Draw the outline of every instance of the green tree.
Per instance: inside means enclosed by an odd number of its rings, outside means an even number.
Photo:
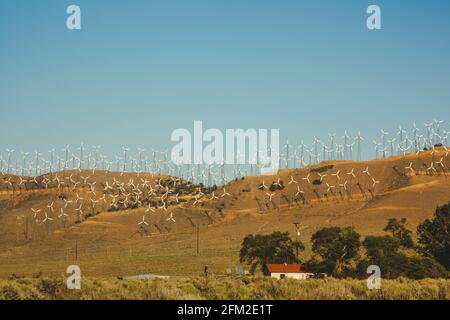
[[[412,248],[414,247],[414,243],[412,237],[412,232],[406,228],[407,220],[406,218],[402,218],[400,221],[394,218],[390,219],[389,219],[384,231],[389,232],[391,232],[394,238],[398,240],[400,245],[406,248]]]
[[[363,245],[366,251],[366,259],[359,262],[357,268],[359,277],[366,277],[366,270],[369,265],[375,265],[379,266],[382,272],[382,277],[392,279],[407,274],[409,261],[407,256],[405,254],[398,252],[400,245],[399,240],[390,236],[367,236],[363,242]]]
[[[342,275],[351,265],[354,260],[358,258],[358,253],[361,245],[360,236],[353,228],[349,227],[345,228],[336,227],[322,228],[313,234],[311,240],[313,253],[321,257],[321,261],[318,262],[311,261],[311,266],[315,271],[331,273],[333,275],[338,276]]]
[[[268,235],[247,235],[243,240],[240,251],[240,262],[249,264],[251,273],[254,273],[258,266],[264,274],[268,275],[268,271],[265,265],[272,263],[297,263],[297,259],[295,253],[295,245],[288,233],[275,232]],[[300,242],[297,244],[300,248],[304,248],[303,244]]]
[[[445,268],[439,263],[435,260],[433,258],[417,256],[409,258],[408,271],[407,277],[414,279],[433,278],[446,278],[450,275]]]
[[[430,220],[428,219],[419,225],[417,229],[418,239],[420,246],[419,250],[427,256],[432,257],[441,264],[448,270],[450,270],[450,214],[449,212],[450,202],[446,205],[437,207],[434,217]]]
[[[357,268],[358,277],[366,277],[366,270],[369,265],[376,265],[380,267],[382,273],[382,277],[389,279],[396,278],[402,276],[415,279],[447,277],[446,269],[433,259],[419,256],[410,257],[399,251],[400,247],[400,243],[398,239],[390,236],[367,236],[363,242],[367,258],[359,262]]]
[[[374,259],[380,258],[392,253],[396,253],[400,247],[398,239],[388,236],[367,236],[363,242],[363,246],[365,247],[366,251],[366,255],[371,258]]]

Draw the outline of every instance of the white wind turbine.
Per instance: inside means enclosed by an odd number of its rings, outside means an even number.
[[[123,157],[124,161],[123,166],[123,170],[121,171],[126,172],[127,170],[127,153],[129,150],[127,147],[123,146],[122,145]]]
[[[291,176],[290,177],[290,182],[289,180],[288,185],[293,184],[291,183],[298,184],[298,182],[293,178],[295,177]]]
[[[62,208],[60,208],[60,215],[59,213],[58,218],[62,219],[66,219],[68,216],[64,211],[64,209]]]
[[[50,161],[49,165],[50,173],[54,172],[53,171],[54,165],[54,160],[55,150],[54,148],[49,150],[48,151],[49,155],[50,153]]]
[[[94,151],[94,169],[98,168],[99,157],[99,153],[101,148],[101,145],[95,145],[97,146],[92,146],[92,148]]]
[[[351,177],[356,178],[356,176],[354,172],[354,168],[351,168],[351,171],[346,173],[348,175],[353,176]]]
[[[427,172],[437,173],[437,171],[434,166],[434,162],[433,161],[430,163],[430,167],[427,167]]]
[[[394,144],[396,140],[394,137],[393,139],[389,140],[387,140],[388,143],[390,147],[390,156],[394,156],[395,151],[394,151],[395,149]]]
[[[145,216],[142,216],[142,220],[138,223],[138,227],[139,226],[143,227],[144,225],[146,226],[150,225],[145,221]]]
[[[331,159],[328,160],[334,160],[335,143],[334,140],[336,136],[336,133],[330,133],[332,134],[328,134],[330,139],[330,149],[329,149],[331,153]]]
[[[48,207],[53,213],[54,211],[54,202],[50,202],[52,203],[49,205],[47,205],[47,209]]]
[[[37,151],[35,151],[35,175],[36,177],[39,173],[40,156],[42,156],[42,154]]]
[[[373,184],[372,185],[373,189],[375,189],[376,185],[380,183],[381,182],[376,180],[372,177]]]
[[[66,147],[61,150],[65,152],[64,169],[66,170],[68,169],[68,165],[70,149],[70,145],[68,145],[70,144],[66,145]]]
[[[348,150],[349,152],[350,160],[354,159],[353,158],[353,147],[355,143],[355,142],[352,143],[347,145]]]
[[[11,168],[11,160],[12,154],[16,151],[13,149],[6,149],[8,155],[7,158],[8,159],[7,162],[7,173],[10,174]]]
[[[320,139],[319,141],[314,135],[314,140],[313,145],[314,149],[315,163],[319,163],[319,159],[318,144],[320,143]]]
[[[311,184],[309,183],[311,183],[310,178],[310,173],[307,173],[309,174],[305,177],[301,179],[307,181],[307,183]]]
[[[436,163],[442,170],[444,173],[445,176],[445,171],[446,173],[444,162],[443,164],[444,157],[440,157],[442,158],[438,161]]]
[[[406,167],[405,166],[405,170],[407,170],[412,174],[415,172],[413,168],[413,162],[409,162],[411,163]]]
[[[371,175],[369,171],[369,167],[367,166],[365,170],[362,171],[363,174],[365,174],[370,177]]]
[[[373,143],[375,150],[375,157],[377,160],[378,156],[378,155],[381,144],[374,140]]]
[[[41,209],[37,209],[31,208],[31,210],[33,214],[33,218],[36,219],[37,215],[41,212]]]
[[[347,146],[348,146],[348,141],[350,138],[349,134],[348,136],[346,129],[344,132],[344,135],[340,138],[344,140],[344,158],[347,159],[349,158]]]
[[[42,223],[46,223],[48,221],[53,221],[53,218],[49,217],[47,212],[43,213],[45,214],[45,218],[43,219]]]
[[[223,188],[223,195],[222,193],[221,197],[230,196],[231,196],[231,194],[227,192],[225,188]]]
[[[307,146],[304,144],[303,139],[300,144],[301,151],[301,155],[300,155],[303,162],[304,157],[304,153],[306,149]],[[301,166],[304,167],[304,165]]]
[[[143,154],[145,151],[145,149],[138,147],[137,150],[138,150],[139,162],[140,169],[141,171],[145,171],[143,164]]]
[[[292,146],[288,143],[290,142],[287,140],[285,145],[284,148],[286,150],[285,157],[285,168],[289,168],[289,163],[290,157],[289,148]]]
[[[333,187],[334,188],[336,187],[333,185],[329,185],[331,184],[326,183],[327,189],[326,193],[328,194],[331,190],[332,192]]]
[[[80,150],[79,160],[79,164],[78,168],[80,171],[83,167],[84,159],[84,144],[83,141],[78,149],[79,150]]]
[[[295,195],[297,198],[300,194],[303,195],[305,194],[305,192],[301,190],[299,186],[297,186],[297,191]]]
[[[165,220],[168,221],[172,221],[174,224],[176,221],[173,216],[173,212],[170,212],[169,217]]]
[[[418,151],[420,147],[419,146],[419,139],[418,141],[419,134],[418,136],[420,129],[418,128],[417,127],[415,122],[413,125],[413,131],[414,147],[414,151],[416,152]]]
[[[272,200],[275,195],[274,193],[266,193],[266,194],[269,198],[269,202],[272,202]]]
[[[341,180],[340,179],[340,171],[339,169],[336,173],[330,174],[335,177],[336,177],[337,181]]]
[[[220,199],[216,196],[214,191],[213,190],[212,195],[209,200],[217,200]]]
[[[328,176],[326,175],[328,174],[322,174],[319,172],[317,173],[320,178],[320,182],[322,182],[324,177]]]
[[[399,138],[399,147],[403,147],[404,145],[404,143],[403,134],[407,132],[401,127],[403,126],[399,126],[399,129],[397,133]]]
[[[361,161],[362,159],[362,153],[361,146],[361,142],[364,141],[364,140],[362,136],[360,131],[359,131],[355,139],[357,143],[358,155],[358,160]]]
[[[428,141],[430,148],[433,143],[432,142],[432,130],[433,122],[429,123],[424,123],[425,128],[426,126],[427,132],[427,143]]]
[[[25,175],[25,171],[24,171],[26,167],[26,159],[29,154],[28,152],[21,152],[22,156],[22,162],[21,175],[23,176]]]
[[[435,137],[436,137],[440,140],[436,140],[436,143],[441,143],[442,145],[442,139],[440,135],[440,131],[441,125],[445,122],[442,120],[436,120],[435,118],[434,123],[435,121],[436,132]]]
[[[381,135],[382,145],[383,149],[386,149],[386,136],[389,135],[389,132],[388,132],[383,129],[379,130],[381,131]]]

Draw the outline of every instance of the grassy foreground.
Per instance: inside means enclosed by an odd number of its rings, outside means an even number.
[[[0,280],[0,300],[36,300],[43,299],[47,300],[56,299],[60,300],[125,299],[148,300],[182,300],[213,299],[238,300],[242,299],[259,300],[359,300],[373,299],[384,300],[450,300],[450,280],[441,279],[437,280],[428,279],[416,281],[402,278],[395,280],[382,280],[382,290],[368,290],[365,281],[349,279],[312,279],[303,281],[289,280],[275,280],[268,278],[227,278],[217,279],[191,278],[174,278],[167,280],[124,281],[111,278],[82,278],[82,289],[77,291],[66,290],[65,279],[35,278]]]

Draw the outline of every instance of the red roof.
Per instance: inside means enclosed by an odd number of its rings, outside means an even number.
[[[300,273],[305,272],[305,271],[303,266],[299,264],[267,264],[267,267],[270,273]]]

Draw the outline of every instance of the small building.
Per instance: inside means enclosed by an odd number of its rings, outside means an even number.
[[[288,278],[302,280],[312,277],[315,274],[306,272],[303,266],[299,264],[266,264],[267,268],[270,273],[272,279],[273,278],[279,279]]]

